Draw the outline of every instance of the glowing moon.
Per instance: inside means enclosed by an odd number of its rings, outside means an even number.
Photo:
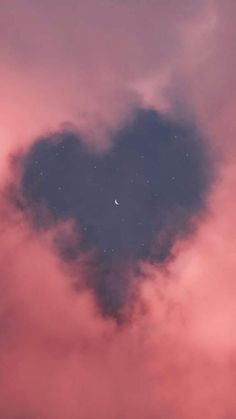
[[[115,205],[119,206],[119,203],[117,199],[115,199],[114,203],[115,201]]]

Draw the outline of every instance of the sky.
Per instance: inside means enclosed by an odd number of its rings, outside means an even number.
[[[0,73],[1,77],[0,126],[1,149],[0,158],[0,365],[0,419],[200,419],[235,419],[236,337],[234,321],[236,312],[235,255],[236,236],[235,110],[236,105],[234,59],[236,3],[232,0],[66,0],[0,0]]]

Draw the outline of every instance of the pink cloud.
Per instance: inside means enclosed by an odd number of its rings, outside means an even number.
[[[176,258],[164,273],[149,266],[144,267],[155,279],[144,284],[134,310],[133,322],[121,328],[99,314],[90,295],[86,292],[76,293],[71,286],[71,278],[67,270],[52,252],[49,237],[33,233],[27,223],[1,199],[0,250],[1,281],[0,312],[0,353],[1,373],[0,416],[5,418],[86,419],[153,419],[157,417],[195,419],[206,416],[210,419],[230,418],[235,416],[234,390],[235,382],[235,352],[236,334],[234,328],[236,290],[235,285],[235,197],[234,139],[236,130],[234,114],[235,106],[235,73],[234,69],[235,5],[234,1],[168,1],[142,2],[126,1],[35,2],[3,1],[0,21],[1,77],[1,140],[0,175],[2,185],[9,176],[8,155],[19,147],[27,147],[35,135],[70,120],[90,134],[98,130],[96,141],[102,147],[103,135],[117,124],[139,99],[170,110],[174,100],[193,113],[214,149],[220,151],[222,162],[217,183],[209,198],[209,213],[203,221],[195,238],[176,246]]]

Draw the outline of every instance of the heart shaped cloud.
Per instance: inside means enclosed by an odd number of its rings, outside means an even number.
[[[37,139],[23,158],[23,172],[21,184],[21,190],[25,205],[34,215],[34,228],[50,227],[43,214],[42,206],[46,207],[55,222],[70,219],[75,222],[78,240],[71,242],[60,236],[55,246],[62,257],[68,261],[75,259],[82,253],[92,250],[94,255],[92,265],[86,284],[93,290],[104,313],[115,314],[123,307],[133,287],[133,274],[142,260],[158,264],[168,261],[171,255],[171,251],[176,240],[189,234],[193,227],[193,219],[203,211],[212,173],[208,149],[198,132],[191,124],[171,120],[151,109],[137,109],[132,118],[113,135],[111,148],[103,153],[94,152],[85,146],[80,134],[69,130],[63,130]]]

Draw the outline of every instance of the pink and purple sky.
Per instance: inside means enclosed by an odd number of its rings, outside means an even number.
[[[236,125],[235,69],[236,3],[232,0],[0,0],[0,73],[1,77],[0,128],[0,214],[0,419],[234,419],[236,415],[235,387],[236,383],[236,193],[235,145]]]

